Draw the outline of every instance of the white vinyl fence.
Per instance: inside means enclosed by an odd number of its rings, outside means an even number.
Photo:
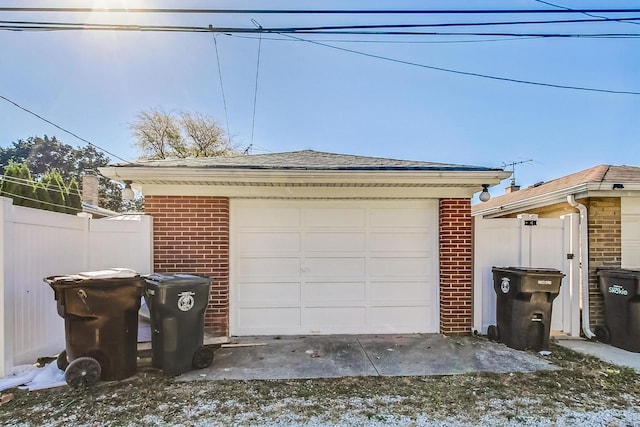
[[[479,332],[486,333],[488,326],[496,323],[496,297],[494,289],[492,267],[524,267],[557,269],[565,274],[558,297],[554,300],[550,326],[553,331],[559,331],[572,336],[579,336],[580,317],[579,268],[578,214],[571,214],[556,218],[539,218],[535,215],[522,214],[517,218],[486,219],[478,216],[474,217],[474,249],[473,253],[474,273],[474,329]]]
[[[4,377],[15,365],[33,363],[38,357],[53,355],[65,348],[64,322],[57,312],[53,290],[42,280],[46,277],[116,267],[132,268],[142,274],[150,274],[152,267],[152,226],[151,217],[143,215],[127,215],[106,219],[95,219],[14,206],[11,199],[0,197],[0,358],[0,377]]]

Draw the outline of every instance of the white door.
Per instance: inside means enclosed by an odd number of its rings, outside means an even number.
[[[622,257],[621,264],[622,268],[636,269],[640,268],[640,197],[621,197],[621,245]]]
[[[438,307],[438,236],[437,201],[351,201],[231,200],[230,331],[232,335],[399,333],[437,332],[439,328]]]

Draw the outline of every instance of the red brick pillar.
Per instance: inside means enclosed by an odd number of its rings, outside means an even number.
[[[205,328],[218,335],[228,336],[229,290],[229,203],[228,198],[204,196],[145,196],[145,213],[153,216],[153,229],[154,271],[160,273],[177,273],[194,274],[210,277],[212,281],[208,307],[205,316]]]
[[[439,245],[440,267],[440,333],[448,335],[470,335],[472,324],[472,225],[470,199],[440,199],[439,210],[439,231],[440,241]]]

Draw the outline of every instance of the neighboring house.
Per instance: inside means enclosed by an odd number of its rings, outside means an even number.
[[[82,177],[82,212],[90,215],[95,219],[112,217],[121,215],[120,213],[107,209],[99,207],[99,183],[98,178],[93,170],[86,170],[84,175]]]
[[[86,202],[82,202],[82,213],[90,214],[93,219],[108,218],[123,215],[117,212],[94,205]]]
[[[521,214],[535,214],[540,218],[558,218],[563,215],[580,212],[581,251],[589,255],[580,257],[581,267],[585,267],[581,273],[582,290],[588,286],[589,311],[583,314],[583,329],[587,335],[599,325],[604,324],[603,299],[598,286],[597,270],[601,268],[640,268],[640,167],[627,166],[600,165],[595,167],[544,183],[540,183],[521,190],[514,186],[507,189],[507,194],[493,198],[487,202],[473,206],[473,215],[485,218],[514,218]],[[586,329],[584,323],[589,323]]]
[[[240,335],[398,333],[423,333],[468,334],[471,330],[472,302],[471,265],[471,197],[485,185],[495,185],[511,174],[502,169],[332,154],[307,150],[274,154],[144,161],[100,168],[101,174],[121,182],[128,181],[145,196],[145,213],[153,216],[154,242],[154,271],[161,273],[195,273],[213,278],[205,324],[208,330],[221,335]]]

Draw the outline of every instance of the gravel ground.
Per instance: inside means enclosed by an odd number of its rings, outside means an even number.
[[[267,426],[389,426],[576,426],[640,426],[640,375],[634,370],[620,367],[553,345],[549,359],[561,369],[531,373],[503,374],[470,374],[435,377],[367,377],[309,380],[265,381],[210,381],[178,382],[150,369],[142,370],[133,378],[119,382],[104,382],[85,390],[74,390],[67,388],[29,393],[15,388],[13,401],[0,406],[0,425],[9,426],[156,426],[262,425]]]

